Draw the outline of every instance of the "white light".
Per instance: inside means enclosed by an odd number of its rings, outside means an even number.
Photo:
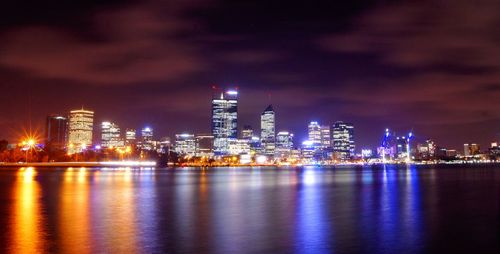
[[[263,155],[260,155],[256,157],[256,161],[258,164],[262,164],[266,162],[267,161],[267,157]]]
[[[238,93],[238,92],[234,90],[233,90],[226,91],[226,94],[231,95],[237,95]]]

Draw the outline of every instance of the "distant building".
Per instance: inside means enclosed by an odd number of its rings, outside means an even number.
[[[124,142],[122,138],[121,137],[121,131],[118,125],[114,123],[110,122],[102,122],[101,127],[101,147],[105,148],[116,147],[122,147],[124,146]]]
[[[349,123],[345,123],[341,121],[338,121],[333,124],[332,129],[332,137],[333,151],[336,158],[339,159],[344,160],[352,158],[354,155],[355,150],[354,135],[354,129],[353,125]]]
[[[76,110],[70,111],[68,129],[68,153],[77,153],[82,151],[92,145],[93,133],[94,112],[82,109],[80,110]]]
[[[293,148],[293,139],[294,135],[293,134],[288,132],[289,131],[279,131],[276,137],[276,157],[279,158],[287,158],[291,156],[291,152]]]
[[[185,133],[181,134],[176,134],[175,147],[175,152],[179,154],[179,155],[196,156],[196,141],[193,134],[190,134]]]
[[[140,145],[143,150],[149,150],[149,151],[154,149],[153,138],[153,129],[150,127],[144,127],[141,131],[141,141]]]
[[[212,100],[212,134],[214,137],[214,153],[216,156],[229,154],[229,140],[236,140],[238,136],[237,122],[238,100],[238,92],[235,90],[228,90],[214,96]]]
[[[261,139],[263,152],[268,156],[274,156],[276,144],[275,127],[275,113],[271,104],[262,112],[261,117]]]
[[[321,145],[321,127],[318,122],[314,121],[313,121],[309,123],[308,128],[308,140],[314,143],[313,144],[313,145],[317,145],[317,144]]]
[[[229,154],[231,155],[235,155],[250,154],[251,151],[250,150],[249,140],[241,139],[238,139],[234,140],[229,140]]]
[[[171,148],[171,141],[169,137],[162,137],[160,141],[160,150],[158,152],[162,154],[168,154]]]
[[[128,145],[132,145],[136,144],[136,133],[137,133],[135,129],[126,129],[125,138],[125,143]]]
[[[67,146],[68,124],[68,120],[66,117],[58,115],[48,115],[46,123],[45,142],[45,146],[50,149],[63,149]]]
[[[249,140],[254,136],[254,132],[252,127],[249,125],[245,125],[243,128],[241,136],[242,139],[246,139]]]
[[[200,156],[211,157],[214,155],[213,150],[213,146],[214,138],[212,135],[206,134],[198,134],[200,135],[196,135],[195,140],[196,138],[196,152],[195,150],[196,156],[202,157]]]
[[[436,157],[436,150],[437,148],[435,142],[429,139],[427,140],[426,140],[424,144],[418,144],[417,147],[417,156],[418,158],[423,160],[432,159]]]
[[[331,135],[330,126],[325,125],[320,127],[320,133],[321,138],[320,139],[322,148],[327,148],[331,147]]]
[[[474,144],[475,143],[471,144],[464,144],[464,156],[472,156],[480,154],[480,146],[478,144]]]

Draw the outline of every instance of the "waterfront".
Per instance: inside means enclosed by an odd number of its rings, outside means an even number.
[[[209,168],[147,169],[113,168],[94,169],[86,168],[67,168],[45,169],[41,168],[5,169],[0,170],[0,221],[3,231],[0,237],[0,252],[50,252],[93,253],[97,252],[188,253],[419,253],[427,252],[438,253],[498,253],[499,219],[500,169],[498,165],[373,166],[260,168]]]

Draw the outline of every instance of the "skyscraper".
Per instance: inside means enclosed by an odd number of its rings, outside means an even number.
[[[265,154],[269,156],[274,156],[276,144],[275,127],[275,113],[271,104],[263,112],[261,115],[261,136],[262,148]]]
[[[145,150],[153,150],[153,129],[149,127],[144,127],[141,131],[141,148]]]
[[[45,142],[45,146],[50,149],[64,149],[67,144],[67,136],[68,122],[67,118],[59,115],[48,115],[47,118],[46,127]]]
[[[320,127],[321,137],[321,147],[323,148],[327,148],[331,147],[331,135],[330,126],[326,125],[324,125]]]
[[[238,92],[235,90],[228,90],[214,96],[212,100],[212,133],[214,137],[214,155],[225,155],[229,154],[229,140],[236,140],[238,136],[237,130]]]
[[[312,142],[314,146],[315,145],[321,145],[321,127],[317,121],[313,121],[309,123],[308,128],[308,140]]]
[[[276,136],[276,157],[281,158],[286,158],[290,157],[292,149],[293,149],[293,139],[294,135],[293,134],[288,132],[289,131],[280,131]]]
[[[110,122],[102,122],[101,127],[101,145],[103,148],[118,147],[122,147],[124,146],[124,142],[122,138],[121,137],[121,132],[119,127],[117,124]]]
[[[74,153],[80,152],[82,151],[92,144],[93,130],[94,112],[82,109],[80,110],[76,110],[70,111],[69,121],[68,140],[68,153]]]
[[[345,123],[341,121],[338,121],[333,124],[332,129],[333,146],[333,150],[335,155],[337,159],[345,160],[351,158],[354,154],[355,149],[354,138],[354,129],[353,125],[349,123]]]
[[[126,129],[125,137],[125,141],[127,145],[132,145],[136,143],[136,130],[134,129]]]

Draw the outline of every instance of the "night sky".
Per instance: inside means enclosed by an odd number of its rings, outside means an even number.
[[[419,139],[432,138],[440,145],[459,149],[465,142],[476,142],[485,146],[500,137],[500,1],[441,0],[436,1],[303,1],[296,3],[285,1],[215,1],[193,0],[171,1],[26,1],[20,0],[3,2],[0,11],[0,137],[15,141],[31,117],[33,128],[42,132],[46,115],[51,113],[66,114],[69,110],[84,107],[96,111],[96,123],[106,120],[116,122],[124,129],[130,127],[139,129],[147,124],[153,127],[157,138],[181,132],[210,133],[210,103],[213,85],[238,87],[240,92],[239,125],[250,124],[258,130],[260,114],[269,103],[273,103],[277,117],[277,130],[289,130],[296,133],[298,142],[305,139],[308,121],[316,120],[323,124],[330,124],[337,120],[352,122],[355,126],[357,148],[379,145],[384,130],[387,126],[401,134],[413,129]]]

